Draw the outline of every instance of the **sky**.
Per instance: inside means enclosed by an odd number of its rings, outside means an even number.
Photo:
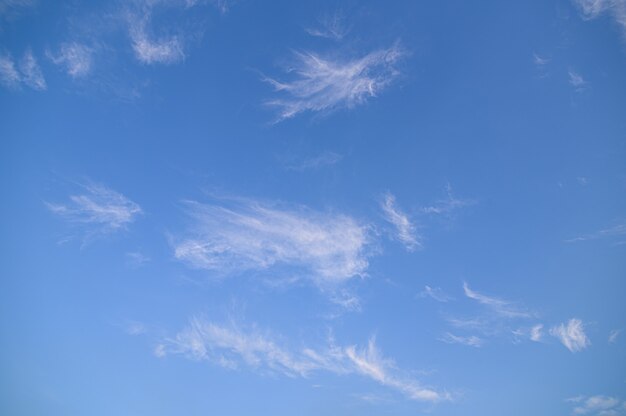
[[[626,0],[613,0],[445,1],[130,0],[105,2],[0,0],[0,270],[0,413],[10,415],[495,415],[626,416]]]

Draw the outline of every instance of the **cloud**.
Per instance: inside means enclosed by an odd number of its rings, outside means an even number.
[[[572,411],[574,415],[606,416],[618,416],[626,413],[626,403],[617,398],[603,395],[596,395],[587,397],[583,396],[567,399],[566,401],[571,403],[575,406]]]
[[[33,89],[38,90],[46,90],[46,83],[40,68],[31,50],[27,50],[24,55],[20,63],[20,70],[22,74],[22,82],[24,83]]]
[[[0,55],[0,82],[9,88],[17,89],[23,84],[35,90],[45,90],[47,86],[41,70],[38,63],[31,50],[27,49],[19,63],[19,73],[15,63],[10,55]]]
[[[71,195],[67,203],[45,203],[49,210],[70,223],[88,228],[89,234],[105,234],[123,229],[135,220],[138,215],[142,213],[140,206],[123,195],[102,185],[94,183],[80,185],[85,193],[78,195]]]
[[[36,2],[35,0],[0,0],[0,16],[5,16],[10,14],[14,14],[18,12],[22,9],[29,8],[34,6]]]
[[[438,200],[434,204],[422,208],[422,211],[427,214],[443,215],[450,216],[459,209],[469,206],[474,205],[475,201],[468,199],[462,199],[456,198],[453,194],[451,185],[447,183],[445,189],[446,194],[445,198]]]
[[[465,281],[463,285],[464,292],[467,297],[489,307],[498,315],[508,318],[529,318],[533,316],[530,312],[521,309],[517,307],[512,303],[499,298],[491,297],[485,295],[472,290],[471,290]]]
[[[181,61],[185,58],[184,47],[182,40],[178,35],[163,36],[156,38],[149,33],[148,28],[150,21],[150,15],[148,11],[144,16],[129,15],[129,33],[133,50],[134,50],[136,59],[145,64],[172,64]]]
[[[537,324],[531,328],[530,335],[530,339],[533,341],[538,342],[542,339],[542,335],[543,325],[541,324]]]
[[[533,62],[537,67],[541,69],[542,68],[550,62],[550,59],[545,57],[543,57],[535,53],[533,53]]]
[[[93,64],[93,49],[85,45],[75,42],[62,44],[58,53],[54,54],[48,52],[49,57],[53,63],[64,68],[68,75],[75,79],[85,77],[91,72]]]
[[[13,88],[18,88],[21,81],[20,75],[17,71],[13,59],[8,55],[0,55],[0,80],[6,87]]]
[[[408,397],[415,400],[435,402],[450,398],[448,394],[438,392],[434,390],[422,387],[420,384],[413,380],[400,378],[392,374],[391,370],[394,366],[394,362],[383,357],[378,350],[375,344],[373,337],[368,343],[368,347],[360,350],[355,346],[350,346],[344,349],[345,353],[354,366],[357,372],[370,378],[378,382],[383,385],[393,388],[403,393]]]
[[[306,159],[299,162],[287,165],[286,168],[290,170],[297,171],[313,170],[321,167],[326,166],[333,165],[340,162],[343,158],[343,156],[334,152],[326,151],[317,156]]]
[[[188,326],[173,338],[165,339],[155,350],[155,355],[163,357],[169,354],[181,354],[194,360],[204,360],[229,369],[237,369],[244,367],[263,373],[278,374],[290,377],[309,377],[318,372],[324,371],[340,375],[359,374],[400,392],[410,399],[422,401],[433,402],[449,399],[449,394],[423,387],[414,379],[402,377],[395,368],[393,361],[382,356],[376,346],[374,338],[370,340],[366,348],[360,349],[355,346],[340,347],[331,342],[326,348],[317,350],[306,347],[290,348],[275,340],[273,336],[254,327],[243,327],[233,322],[226,324],[219,324],[198,318],[193,318]]]
[[[295,65],[288,72],[294,75],[291,80],[280,81],[270,78],[263,79],[272,85],[281,97],[266,101],[266,105],[278,108],[278,122],[305,112],[327,112],[343,108],[351,108],[364,103],[370,98],[376,96],[390,85],[399,75],[396,65],[406,54],[397,44],[385,49],[377,50],[359,58],[335,57],[324,57],[312,52],[295,52]]]
[[[483,346],[484,340],[476,336],[459,336],[446,332],[444,336],[439,339],[442,341],[451,344],[460,344],[474,347],[478,348]]]
[[[417,235],[414,224],[410,220],[407,215],[396,206],[395,196],[390,193],[384,195],[381,205],[385,218],[389,222],[394,225],[396,232],[396,238],[404,244],[405,248],[409,251],[422,248],[422,244]]]
[[[316,212],[303,207],[281,207],[252,200],[239,199],[226,204],[205,204],[189,201],[184,204],[191,221],[190,231],[174,243],[174,253],[176,258],[195,268],[215,271],[220,275],[254,271],[271,270],[278,279],[281,267],[289,271],[289,275],[301,275],[310,279],[320,287],[332,287],[358,276],[365,276],[368,266],[369,227],[346,215]]]
[[[584,235],[570,239],[564,241],[568,242],[577,242],[616,237],[621,237],[626,235],[626,223],[619,223],[611,227],[589,234]]]
[[[582,321],[574,318],[568,321],[567,325],[561,324],[550,329],[550,334],[555,337],[558,338],[565,347],[572,352],[576,352],[581,351],[589,346],[591,343],[585,333]]]
[[[622,32],[622,36],[626,39],[626,0],[573,0],[574,4],[578,7],[582,14],[583,19],[588,20],[594,19],[606,13],[612,16],[616,23],[619,25]]]
[[[344,14],[339,11],[334,13],[325,15],[320,18],[317,27],[304,29],[309,35],[338,41],[343,39],[345,35],[349,32],[349,27],[346,26]]]
[[[575,90],[579,92],[586,88],[587,84],[587,83],[584,78],[580,74],[575,71],[570,69],[568,72],[569,79],[569,83],[573,86]]]
[[[433,288],[427,285],[425,285],[424,291],[420,292],[418,296],[423,298],[425,297],[429,297],[439,302],[447,302],[453,299],[440,288],[438,287]]]
[[[618,337],[622,331],[620,330],[622,329],[617,329],[615,330],[611,330],[609,334],[608,341],[610,343],[614,343],[616,342]]]
[[[151,261],[150,257],[140,252],[127,252],[126,254],[127,264],[132,267],[135,268],[141,267],[143,265]]]

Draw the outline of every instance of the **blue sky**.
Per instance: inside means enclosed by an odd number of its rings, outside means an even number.
[[[626,415],[626,255],[626,2],[622,0],[573,0],[502,2],[340,2],[145,0],[102,2],[0,0],[0,182],[2,186],[0,288],[0,408],[5,415],[45,415],[319,415]]]

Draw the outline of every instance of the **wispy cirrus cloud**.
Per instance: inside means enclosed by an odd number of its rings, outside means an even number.
[[[620,222],[608,228],[602,229],[598,231],[588,234],[583,235],[573,238],[565,240],[565,242],[581,242],[591,240],[603,239],[607,238],[623,238],[626,234],[626,223]]]
[[[468,336],[463,336],[455,335],[451,333],[447,332],[439,339],[442,341],[451,344],[460,344],[464,345],[478,348],[484,346],[485,340],[481,338],[474,335]]]
[[[69,42],[61,45],[57,53],[48,52],[47,55],[53,63],[64,68],[68,75],[75,79],[86,77],[91,72],[93,64],[93,54],[94,52],[92,48],[77,42]]]
[[[463,285],[465,296],[482,304],[488,307],[497,314],[506,318],[529,318],[534,315],[528,311],[523,309],[511,302],[498,298],[485,295],[471,289],[465,281]]]
[[[364,103],[369,99],[376,96],[390,85],[401,74],[396,65],[407,53],[396,43],[388,48],[375,51],[358,58],[352,58],[344,56],[322,56],[311,51],[294,52],[295,64],[287,71],[294,76],[289,80],[279,80],[267,77],[263,79],[272,85],[279,96],[266,101],[267,105],[278,109],[278,122],[293,117],[304,112],[328,112],[343,108],[351,108]]]
[[[574,4],[578,7],[581,12],[583,19],[588,20],[594,19],[602,15],[607,14],[613,17],[614,21],[619,25],[623,38],[626,39],[626,0],[572,0]]]
[[[201,26],[192,24],[193,18],[201,15],[196,9],[201,6],[209,5],[216,8],[223,14],[227,12],[232,1],[224,0],[139,0],[126,5],[122,15],[126,23],[131,44],[136,59],[143,64],[174,64],[183,61],[187,55],[186,51],[187,45],[191,40],[199,38],[202,31]],[[176,19],[168,19],[166,24],[155,16],[163,14],[169,17],[176,15]],[[189,12],[193,9],[193,13]]]
[[[170,64],[179,62],[185,58],[184,45],[180,35],[165,35],[157,36],[150,32],[150,11],[146,11],[143,15],[131,14],[128,15],[129,34],[136,59],[145,64]]]
[[[530,339],[533,341],[537,342],[541,341],[541,340],[543,336],[543,329],[544,325],[542,324],[538,324],[534,326],[533,326],[530,331]]]
[[[422,244],[416,230],[416,228],[407,215],[402,210],[397,207],[395,195],[389,193],[383,194],[383,199],[381,203],[381,207],[385,219],[395,227],[395,238],[403,244],[408,251],[413,251],[422,248]]]
[[[444,303],[454,299],[445,293],[441,288],[437,287],[432,287],[428,285],[425,285],[424,290],[417,295],[422,298],[429,297],[439,302],[443,302]]]
[[[47,86],[45,79],[37,60],[30,49],[27,49],[20,60],[17,65],[11,56],[6,54],[0,56],[0,82],[9,88],[17,89],[23,84],[35,90],[45,90]]]
[[[570,85],[572,85],[577,92],[583,91],[587,86],[588,84],[581,74],[574,70],[570,69],[568,72],[568,81]]]
[[[2,84],[9,88],[18,88],[21,81],[21,77],[16,68],[14,60],[8,55],[0,55],[0,80]]]
[[[621,329],[614,329],[616,330],[611,330],[609,334],[608,341],[611,344],[616,342],[618,338],[622,331]]]
[[[550,334],[560,340],[565,347],[572,352],[576,352],[581,351],[588,347],[591,343],[584,331],[584,327],[583,323],[580,319],[572,318],[565,324],[563,323],[550,329]]]
[[[185,210],[191,220],[189,231],[173,243],[175,257],[194,268],[214,271],[219,275],[237,274],[247,271],[272,270],[273,275],[279,278],[281,270],[287,270],[290,275],[296,274],[309,279],[321,288],[332,288],[354,277],[366,275],[368,264],[370,236],[369,227],[346,215],[317,212],[304,207],[270,204],[249,199],[238,199],[210,204],[188,201],[184,203]]]
[[[452,217],[459,209],[474,205],[476,201],[469,199],[456,198],[453,193],[452,187],[448,182],[445,187],[445,197],[440,199],[429,205],[422,208],[422,212],[426,214],[442,215]]]
[[[164,339],[155,350],[155,355],[163,357],[169,354],[181,354],[191,359],[208,361],[216,365],[231,369],[248,368],[261,373],[278,374],[290,377],[311,377],[315,373],[324,371],[340,375],[358,374],[400,392],[410,399],[419,401],[434,402],[450,399],[450,394],[421,386],[417,380],[404,376],[396,368],[394,362],[380,354],[373,337],[364,349],[353,345],[343,347],[335,345],[332,340],[327,347],[318,350],[306,347],[292,348],[286,346],[269,333],[261,331],[255,327],[243,327],[233,322],[226,324],[220,324],[199,318],[193,318],[188,326],[172,338]]]
[[[566,401],[573,404],[572,414],[577,415],[604,416],[618,416],[626,414],[626,402],[614,397],[602,395],[597,395],[593,396],[582,396],[566,399]]]
[[[100,184],[90,183],[80,185],[83,193],[69,196],[69,200],[64,203],[58,203],[46,202],[45,204],[50,211],[70,223],[84,228],[88,236],[111,233],[123,229],[135,220],[142,212],[140,206],[123,195]]]
[[[305,30],[309,35],[338,41],[342,40],[350,30],[349,26],[345,23],[345,15],[340,11],[336,11],[333,13],[326,14],[319,18],[316,26],[305,29]]]
[[[12,15],[16,14],[25,9],[34,7],[37,2],[36,0],[0,0],[0,18],[8,15]]]
[[[293,162],[286,164],[286,169],[300,172],[308,170],[312,170],[320,168],[324,166],[328,166],[336,164],[340,162],[343,158],[343,156],[337,153],[330,151],[325,151],[318,155]]]

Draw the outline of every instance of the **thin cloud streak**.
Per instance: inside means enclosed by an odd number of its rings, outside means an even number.
[[[319,37],[338,41],[342,40],[349,31],[349,27],[346,27],[344,15],[339,11],[324,16],[319,19],[319,24],[317,27],[305,29],[308,34],[315,37]]]
[[[441,288],[437,287],[432,287],[425,284],[424,290],[417,295],[422,298],[429,297],[439,302],[445,303],[453,299],[453,298],[446,294]]]
[[[383,49],[372,52],[360,58],[334,57],[324,57],[312,52],[294,52],[295,64],[288,72],[294,74],[293,80],[280,80],[267,77],[263,79],[272,85],[280,97],[266,101],[267,105],[278,109],[278,122],[305,112],[328,112],[343,108],[351,108],[364,103],[369,99],[376,96],[390,85],[400,74],[396,67],[397,63],[407,54],[396,44],[387,49]]]
[[[481,348],[484,344],[484,340],[476,336],[460,336],[452,334],[447,332],[439,339],[445,343],[454,344],[460,344],[477,348]]]
[[[381,204],[385,219],[394,226],[396,231],[395,236],[405,247],[408,251],[412,251],[422,248],[422,244],[416,232],[416,228],[405,213],[400,210],[396,205],[396,201],[395,196],[390,193],[388,193],[383,196],[383,200]]]
[[[579,242],[606,238],[626,236],[626,223],[619,223],[614,226],[589,234],[584,235],[570,239],[564,241],[570,243],[575,242]]]
[[[468,284],[464,281],[463,286],[464,292],[467,297],[489,307],[499,315],[509,318],[529,318],[533,316],[530,312],[520,309],[510,302],[497,298],[488,296],[477,292],[469,288]]]
[[[577,92],[579,92],[585,89],[587,85],[587,81],[577,72],[573,70],[569,70],[568,73],[569,81],[570,85],[572,85]]]
[[[142,210],[140,206],[123,195],[100,184],[89,183],[81,186],[85,193],[78,195],[71,195],[67,203],[56,203],[46,202],[45,204],[49,210],[70,223],[86,227],[90,233],[109,233],[123,229],[135,220],[137,216],[141,214]]]
[[[608,342],[611,343],[611,344],[616,342],[617,340],[617,339],[622,331],[621,329],[617,329],[615,330],[611,330],[608,338]]]
[[[205,360],[228,369],[238,369],[243,366],[261,373],[278,374],[293,378],[298,377],[307,378],[324,371],[339,375],[359,374],[402,393],[409,399],[430,402],[437,402],[450,399],[450,394],[423,387],[417,380],[401,376],[395,368],[393,361],[383,356],[378,349],[373,338],[368,342],[367,347],[360,349],[354,345],[340,347],[331,342],[326,348],[319,350],[303,347],[299,349],[288,348],[276,341],[274,337],[255,328],[243,328],[235,323],[219,324],[198,318],[193,318],[188,326],[172,338],[166,339],[155,348],[155,355],[163,357],[169,354],[180,354],[195,360]]]

